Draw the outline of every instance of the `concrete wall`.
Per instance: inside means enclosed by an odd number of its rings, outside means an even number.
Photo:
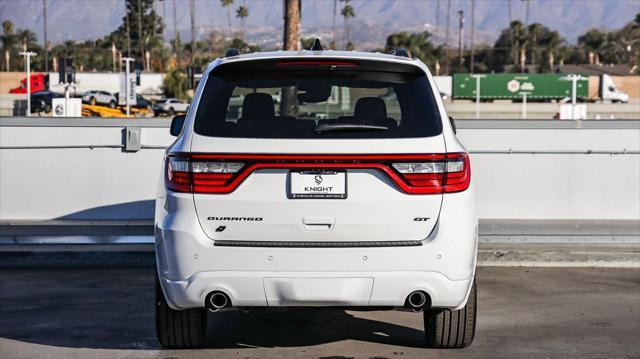
[[[604,121],[566,122],[552,121],[459,121],[459,137],[472,154],[472,170],[477,196],[477,208],[480,219],[566,219],[631,220],[640,218],[640,121]],[[150,220],[153,216],[153,202],[160,175],[159,168],[163,155],[163,147],[171,143],[167,120],[65,119],[48,119],[0,118],[0,222],[64,220]],[[142,127],[142,142],[146,147],[137,152],[126,152],[121,148],[124,126]]]

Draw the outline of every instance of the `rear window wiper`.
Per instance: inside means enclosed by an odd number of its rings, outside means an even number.
[[[319,134],[321,133],[333,131],[359,131],[380,130],[388,130],[388,127],[384,126],[371,125],[359,124],[323,124],[317,126],[314,131]]]

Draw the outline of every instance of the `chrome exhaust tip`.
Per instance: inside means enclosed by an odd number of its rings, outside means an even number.
[[[414,291],[407,297],[407,301],[406,302],[408,303],[409,307],[415,311],[420,311],[424,309],[427,302],[427,295],[422,291]]]
[[[207,306],[210,311],[214,312],[222,309],[226,307],[230,306],[231,301],[225,293],[218,291],[214,291],[208,295]]]

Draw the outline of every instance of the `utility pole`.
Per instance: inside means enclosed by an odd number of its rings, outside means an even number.
[[[143,60],[145,55],[144,46],[144,38],[142,30],[142,19],[143,13],[142,15],[143,10],[142,9],[141,0],[137,0],[138,14],[138,35],[139,47],[141,62],[145,63],[144,62]]]
[[[127,57],[130,57],[130,44],[131,46],[130,39],[130,29],[129,12],[126,6],[127,4],[126,0],[125,1],[126,21],[127,41]]]
[[[526,8],[525,21],[525,25],[528,26],[529,24],[529,20],[530,0],[521,0],[526,2]]]
[[[474,61],[475,51],[474,43],[475,21],[475,0],[471,0],[471,21],[470,42],[470,73],[474,73]]]
[[[451,5],[451,0],[448,0],[447,5],[447,17],[446,21],[445,40],[445,47],[448,48],[449,46],[450,25]]]
[[[45,72],[49,72],[48,63],[48,46],[47,25],[47,0],[43,0],[43,21],[44,41],[44,48],[43,46],[44,54],[44,68]]]
[[[190,0],[189,4],[190,10],[191,32],[191,49],[190,62],[191,66],[194,66],[195,54],[196,50],[195,29],[195,4],[194,0]]]
[[[176,66],[178,67],[180,66],[181,52],[179,41],[179,34],[177,28],[177,15],[176,4],[176,0],[172,0],[173,10],[173,15],[174,37],[174,50],[176,51],[177,55],[177,62]]]
[[[510,50],[512,54],[514,66],[518,63],[518,57],[517,50],[514,54],[513,50],[514,40],[514,35],[513,30],[511,26],[512,21],[513,23],[512,8],[511,4],[512,5],[511,1],[513,0],[508,0],[508,8],[509,24],[508,26],[510,38]]]
[[[464,60],[464,43],[463,39],[464,33],[464,13],[463,9],[458,11],[459,17],[459,45],[458,43],[459,50],[459,64],[463,66]]]
[[[26,71],[27,77],[26,75],[27,91],[27,106],[26,115],[29,117],[31,113],[31,77],[30,79],[31,71],[30,66],[31,56],[37,56],[36,52],[32,52],[24,51],[19,54],[25,57],[26,65]]]
[[[440,13],[440,0],[437,0],[436,5],[436,19],[434,35],[437,36],[439,36],[438,32],[439,32]]]
[[[130,87],[131,87],[129,76],[130,76],[130,62],[132,62],[136,60],[130,57],[126,57],[121,59],[126,63],[125,67],[125,88],[126,110],[126,115],[130,115],[131,104],[130,103],[130,96],[129,92],[131,91]]]
[[[162,2],[163,15],[163,19],[165,22],[166,25],[168,23],[166,15],[166,1],[168,0],[161,0]],[[165,31],[166,27],[163,27],[162,34],[163,45],[165,42]]]

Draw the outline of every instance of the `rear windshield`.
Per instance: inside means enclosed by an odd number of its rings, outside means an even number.
[[[417,66],[369,61],[321,60],[277,60],[230,63],[219,66],[212,71],[208,78],[196,113],[195,132],[204,136],[255,138],[401,138],[434,136],[443,132],[436,101],[427,78]]]

